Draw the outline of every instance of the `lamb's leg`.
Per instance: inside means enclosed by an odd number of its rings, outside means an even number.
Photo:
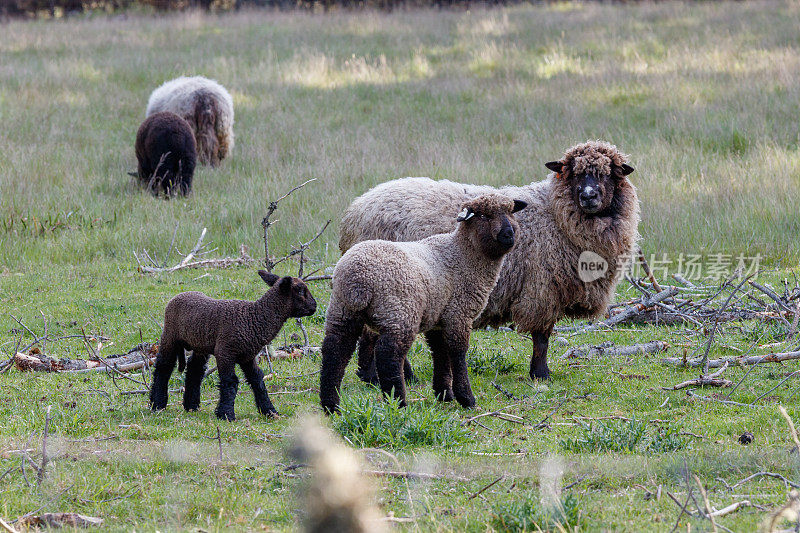
[[[230,356],[227,360],[224,353],[215,350],[215,354],[217,359],[218,371],[220,382],[219,386],[220,390],[220,396],[218,405],[215,411],[215,415],[220,419],[232,421],[236,419],[234,408],[235,399],[238,389],[238,378],[235,372],[234,358]]]
[[[364,328],[364,332],[359,340],[358,349],[358,365],[357,376],[363,381],[376,386],[379,382],[375,362],[374,349],[378,334],[371,330]],[[407,383],[414,383],[419,380],[415,374],[407,358],[404,361],[404,375]]]
[[[432,330],[425,333],[426,340],[432,352],[433,368],[433,388],[436,398],[441,401],[448,402],[452,401],[454,398],[452,387],[452,370],[446,344],[444,341],[441,330]]]
[[[376,342],[375,349],[375,361],[381,389],[385,395],[397,398],[401,407],[405,406],[406,390],[403,372],[405,357],[413,342],[414,335],[405,333],[387,332],[380,334]]]
[[[544,331],[532,331],[531,334],[533,342],[533,350],[530,365],[530,376],[532,380],[541,379],[548,379],[550,376],[550,371],[547,364],[547,354],[549,343],[549,338],[552,332],[552,326]]]
[[[200,405],[201,387],[204,376],[209,354],[205,354],[194,351],[187,363],[184,384],[183,406],[186,411],[194,411],[198,410]]]
[[[475,406],[475,399],[472,392],[467,369],[466,356],[469,341],[470,325],[444,332],[444,338],[446,342],[452,371],[453,393],[460,405],[466,408],[471,408]]]
[[[358,368],[356,374],[364,382],[374,385],[378,385],[378,379],[375,364],[374,349],[376,341],[378,337],[377,333],[365,327],[361,336],[358,342],[358,352],[357,356]]]
[[[175,367],[179,354],[183,354],[183,347],[178,343],[162,340],[159,344],[159,352],[154,366],[150,394],[150,406],[153,411],[165,409],[168,402],[168,386],[171,375]]]
[[[363,328],[363,321],[356,319],[351,318],[340,321],[330,320],[326,328],[326,333],[321,348],[322,359],[320,377],[320,403],[325,413],[330,414],[338,410],[340,396],[339,390],[347,364],[351,357]]]
[[[269,397],[264,380],[264,376],[263,372],[257,363],[256,359],[249,363],[245,363],[240,365],[244,373],[245,377],[253,392],[256,406],[259,413],[266,416],[273,416],[278,414]]]

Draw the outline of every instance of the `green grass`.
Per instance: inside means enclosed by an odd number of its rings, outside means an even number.
[[[666,254],[673,274],[680,254],[760,256],[771,269],[761,280],[779,288],[800,258],[800,134],[800,57],[796,2],[758,1],[745,3],[559,4],[461,12],[336,13],[329,16],[258,11],[207,17],[198,13],[13,22],[0,29],[0,353],[34,341],[13,316],[38,335],[106,335],[102,354],[116,353],[159,337],[165,302],[180,291],[199,290],[219,298],[256,298],[265,288],[252,267],[143,276],[133,255],[144,250],[171,265],[192,247],[205,226],[213,256],[238,255],[241,244],[256,258],[264,254],[260,222],[270,201],[312,176],[318,180],[285,200],[273,219],[272,251],[279,255],[313,235],[329,217],[335,222],[313,247],[307,270],[334,264],[339,216],[353,198],[378,182],[411,174],[479,183],[524,184],[546,176],[544,165],[576,142],[602,137],[630,153],[643,213],[641,229],[645,253]],[[759,478],[730,491],[725,487],[757,471],[772,471],[800,482],[800,466],[778,403],[800,424],[800,407],[793,378],[748,408],[701,401],[660,389],[697,376],[697,371],[661,365],[659,355],[563,360],[570,345],[666,340],[671,357],[694,351],[707,338],[685,327],[645,327],[593,333],[551,341],[552,381],[534,385],[527,376],[530,341],[511,331],[474,331],[468,358],[477,411],[436,403],[431,390],[432,364],[425,344],[417,340],[409,354],[421,382],[409,388],[409,409],[399,410],[347,370],[343,384],[344,414],[328,422],[356,447],[382,447],[401,463],[375,466],[463,476],[470,481],[376,479],[376,501],[383,512],[416,520],[398,527],[431,531],[463,531],[559,529],[640,531],[672,529],[679,511],[669,498],[647,499],[638,485],[687,498],[687,471],[700,477],[717,509],[745,498],[770,510],[785,503],[788,491],[778,479]],[[0,376],[0,516],[10,520],[32,511],[74,511],[105,518],[108,531],[289,530],[296,528],[298,479],[286,465],[285,449],[299,415],[318,411],[318,358],[275,361],[267,384],[282,417],[270,422],[258,416],[244,381],[236,404],[238,421],[219,424],[213,416],[216,378],[205,380],[201,411],[185,414],[175,393],[164,413],[151,413],[137,383],[96,375],[23,374],[12,370]],[[182,73],[216,77],[234,94],[236,147],[218,170],[198,169],[193,196],[164,202],[133,187],[126,172],[135,168],[133,141],[151,89]],[[753,353],[794,349],[783,326],[751,321],[723,326],[711,355],[734,355],[756,343]],[[730,398],[751,404],[798,367],[789,363],[756,368]],[[38,489],[31,468],[21,475],[19,448],[39,449],[47,405],[52,407],[49,474]],[[305,321],[313,345],[321,343],[330,288],[323,281],[312,286],[320,311]],[[756,530],[768,513],[748,507],[717,521],[735,531]],[[563,467],[564,491],[556,500],[544,498],[540,481],[555,456]],[[80,338],[47,343],[44,352],[64,357],[86,357]],[[683,516],[680,529],[709,529],[709,522]],[[300,330],[290,321],[276,343],[291,343]],[[486,416],[466,425],[468,418],[497,409],[522,419]],[[737,383],[747,370],[731,367],[724,375]],[[756,436],[748,448],[736,441],[745,430]],[[636,296],[629,287],[620,288],[618,302]],[[725,396],[730,391],[711,389],[697,394]],[[222,436],[222,460],[215,439],[217,425]],[[170,388],[181,388],[181,377],[174,374]],[[285,263],[279,273],[296,270],[296,263]]]

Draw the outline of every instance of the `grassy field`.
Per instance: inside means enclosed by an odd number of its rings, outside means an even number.
[[[335,221],[312,249],[313,269],[336,262],[338,218],[350,200],[376,183],[410,174],[480,183],[525,184],[545,177],[544,165],[574,143],[602,137],[630,154],[643,211],[641,230],[646,254],[666,255],[672,274],[681,254],[759,257],[772,270],[761,279],[778,287],[800,258],[800,129],[800,6],[795,2],[759,1],[746,3],[568,4],[459,12],[301,14],[256,12],[209,16],[192,13],[155,17],[137,14],[44,22],[14,22],[0,26],[0,345],[3,355],[34,339],[14,318],[36,333],[105,335],[107,355],[159,337],[164,304],[179,291],[200,290],[216,297],[255,298],[265,289],[252,267],[153,275],[138,274],[134,254],[146,250],[173,265],[207,227],[212,256],[237,255],[244,244],[255,258],[264,256],[260,222],[269,201],[309,178],[318,179],[282,202],[271,242],[276,254],[310,238],[329,217]],[[466,476],[471,481],[375,479],[376,500],[384,513],[409,518],[399,529],[457,531],[562,529],[672,531],[680,513],[667,491],[683,503],[690,491],[703,505],[691,474],[697,474],[715,508],[746,499],[756,505],[716,520],[733,531],[753,531],[788,495],[781,480],[762,477],[730,490],[726,487],[757,471],[772,471],[800,483],[800,464],[778,404],[800,422],[800,405],[791,379],[749,407],[703,402],[660,389],[698,374],[662,365],[655,355],[572,361],[560,358],[568,345],[666,340],[672,356],[693,350],[707,339],[693,328],[647,326],[586,334],[551,342],[553,379],[545,385],[527,379],[529,341],[512,332],[476,331],[469,357],[478,412],[435,404],[430,388],[431,362],[423,343],[414,344],[411,357],[423,380],[411,391],[412,406],[400,413],[348,371],[342,395],[353,399],[344,417],[329,423],[357,448],[380,447],[396,455],[402,469]],[[243,382],[237,405],[238,421],[219,425],[224,454],[215,441],[215,376],[206,380],[201,413],[184,413],[176,393],[165,413],[151,414],[144,395],[123,395],[139,385],[99,375],[0,373],[0,517],[11,520],[31,511],[74,511],[104,518],[108,531],[291,530],[302,510],[294,495],[307,471],[284,471],[286,442],[301,414],[317,412],[318,360],[277,360],[267,383],[282,417],[272,422],[259,418]],[[198,169],[192,197],[167,201],[152,198],[133,185],[125,172],[136,169],[132,144],[151,89],[183,73],[217,78],[234,95],[236,147],[218,170]],[[712,350],[713,356],[752,352],[791,350],[786,328],[752,321],[725,326]],[[749,374],[730,399],[749,404],[780,383],[798,365],[761,367]],[[30,467],[21,473],[19,448],[39,448],[47,405],[52,406],[49,473],[39,488]],[[562,514],[541,503],[542,471],[563,470]],[[320,345],[328,296],[326,281],[312,286],[321,308],[307,323],[312,344]],[[85,357],[81,340],[47,343],[44,352],[64,357]],[[488,416],[462,427],[470,416],[501,408],[522,418],[523,424]],[[677,529],[711,530],[710,521],[683,515]],[[397,468],[367,452],[357,452],[376,467]],[[298,329],[289,323],[277,343],[291,342]],[[736,441],[745,430],[756,436],[748,448]],[[523,400],[511,400],[493,387],[494,381]],[[734,383],[746,375],[743,368],[725,372]],[[645,499],[645,493],[661,486],[662,497]],[[635,296],[629,287],[621,287],[618,300]]]

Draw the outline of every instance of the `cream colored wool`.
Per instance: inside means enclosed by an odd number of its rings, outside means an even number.
[[[166,82],[151,93],[146,110],[146,117],[158,112],[167,111],[177,114],[188,122],[196,138],[198,157],[202,163],[214,166],[229,155],[234,145],[234,135],[233,131],[234,117],[233,100],[228,91],[216,81],[200,76],[180,77]]]
[[[345,252],[361,241],[372,239],[411,241],[454,230],[456,223],[451,214],[464,201],[482,194],[496,192],[528,202],[529,207],[516,215],[520,227],[515,247],[506,257],[498,281],[474,326],[499,325],[513,321],[521,332],[548,332],[555,322],[565,316],[582,317],[598,316],[605,312],[616,288],[616,270],[630,258],[638,239],[639,204],[635,189],[626,177],[618,179],[615,195],[616,212],[609,216],[592,216],[584,214],[574,202],[566,179],[552,174],[544,180],[520,187],[494,187],[433,180],[421,177],[400,179],[380,184],[353,201],[341,220],[340,249]],[[612,164],[620,165],[628,159],[611,144],[592,140],[567,150],[563,159],[572,173],[583,173],[589,168],[609,174]],[[586,284],[578,276],[578,258],[583,251],[592,251],[607,260],[610,269],[599,279]]]

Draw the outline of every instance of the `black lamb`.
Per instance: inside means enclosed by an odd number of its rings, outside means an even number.
[[[310,316],[316,311],[317,304],[304,282],[298,278],[278,276],[260,269],[259,274],[271,288],[256,302],[237,300],[218,300],[210,298],[199,292],[184,292],[171,299],[166,306],[164,326],[154,370],[149,404],[154,411],[166,408],[168,382],[178,360],[181,373],[186,368],[183,406],[188,411],[198,410],[200,403],[200,389],[209,355],[215,355],[220,381],[220,399],[215,413],[218,418],[235,421],[234,403],[238,388],[238,378],[235,372],[235,364],[239,365],[252,389],[258,411],[265,416],[278,414],[270,400],[263,380],[264,376],[255,359],[259,351],[276,336],[288,318]],[[184,349],[194,352],[186,363]]]

